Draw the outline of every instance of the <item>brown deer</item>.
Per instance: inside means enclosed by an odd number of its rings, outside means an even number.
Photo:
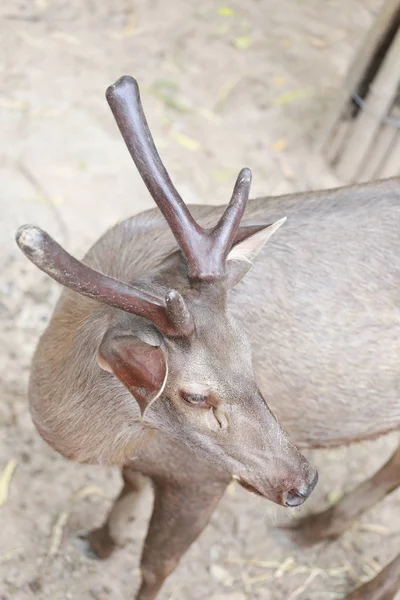
[[[17,233],[18,244],[29,260],[66,287],[33,358],[29,394],[32,419],[43,438],[65,457],[82,462],[121,465],[124,486],[104,526],[88,534],[89,547],[103,559],[119,545],[116,533],[135,507],[135,497],[149,478],[154,488],[154,507],[141,559],[142,582],[136,600],[151,600],[205,526],[232,477],[249,490],[285,506],[298,506],[309,496],[318,477],[278,423],[282,424],[296,446],[327,448],[377,436],[400,427],[400,261],[395,258],[400,239],[400,180],[326,191],[249,201],[250,170],[241,170],[228,207],[192,206],[190,212],[174,187],[156,151],[143,111],[136,80],[125,76],[107,90],[107,98],[133,160],[161,212],[150,210],[124,221],[105,233],[81,262],[73,258],[47,234],[34,226],[23,226]],[[400,484],[400,449],[382,470],[327,512],[301,520],[288,534],[305,544],[340,535],[357,516]],[[346,600],[392,600],[400,585],[400,556],[375,579],[352,593]],[[278,235],[271,237],[284,222],[284,215],[289,219]]]

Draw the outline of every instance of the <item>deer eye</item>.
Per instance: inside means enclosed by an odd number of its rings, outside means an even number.
[[[182,391],[181,396],[185,402],[192,405],[202,407],[208,407],[208,401],[207,396],[201,394],[187,393],[183,392]]]

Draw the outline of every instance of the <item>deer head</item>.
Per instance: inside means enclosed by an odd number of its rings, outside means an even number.
[[[147,187],[174,235],[179,248],[138,281],[122,282],[96,271],[71,256],[46,233],[36,227],[24,226],[17,232],[17,242],[24,253],[34,264],[64,286],[78,293],[121,310],[114,312],[122,316],[111,323],[97,350],[97,368],[106,372],[127,389],[140,408],[142,427],[159,430],[226,470],[245,487],[283,505],[294,506],[302,503],[315,486],[317,476],[305,459],[290,442],[266,404],[258,389],[252,367],[250,344],[242,329],[229,313],[227,306],[228,291],[240,281],[267,240],[284,223],[283,219],[274,224],[251,227],[239,227],[249,194],[252,173],[246,168],[239,173],[230,202],[215,227],[206,230],[196,222],[172,183],[157,152],[144,115],[136,80],[125,76],[107,89],[106,97],[131,155]]]

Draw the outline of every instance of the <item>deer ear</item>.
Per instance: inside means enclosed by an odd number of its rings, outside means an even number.
[[[270,225],[266,225],[262,230],[250,236],[234,246],[228,255],[227,260],[227,287],[232,288],[241,280],[251,267],[254,260],[272,235],[285,223],[286,217]]]
[[[113,374],[127,387],[138,403],[143,418],[150,405],[160,396],[164,389],[168,373],[167,362],[164,352],[159,346],[155,346],[143,341],[136,336],[119,334],[111,331],[106,333],[99,348],[97,359],[99,366],[103,369]]]

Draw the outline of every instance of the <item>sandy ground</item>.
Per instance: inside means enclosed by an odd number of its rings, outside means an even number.
[[[104,98],[105,88],[124,72],[138,77],[148,117],[162,155],[183,197],[189,202],[226,203],[235,175],[241,166],[250,166],[254,174],[253,196],[327,187],[338,184],[318,155],[318,144],[341,81],[356,46],[382,4],[381,0],[255,0],[222,2],[185,0],[88,1],[70,0],[3,0],[0,5],[0,115],[1,121],[0,320],[0,467],[3,497],[0,509],[0,599],[87,600],[132,600],[138,580],[138,557],[150,506],[150,497],[143,497],[142,517],[135,523],[130,544],[103,564],[83,556],[76,533],[100,524],[118,490],[119,474],[112,469],[74,465],[59,457],[42,442],[31,423],[27,407],[26,388],[31,354],[59,293],[59,288],[31,266],[18,251],[12,236],[19,225],[31,221],[48,230],[71,251],[81,255],[102,231],[117,221],[152,204],[125,150]],[[160,600],[272,600],[341,598],[360,581],[367,579],[400,549],[400,492],[396,492],[367,514],[337,542],[302,551],[282,546],[271,533],[275,524],[289,519],[289,514],[233,486],[227,494],[203,535],[188,553],[161,593]],[[360,446],[310,454],[321,473],[321,482],[310,501],[295,516],[322,509],[375,470],[388,458],[397,436]],[[4,468],[11,476],[9,486],[5,486]]]

